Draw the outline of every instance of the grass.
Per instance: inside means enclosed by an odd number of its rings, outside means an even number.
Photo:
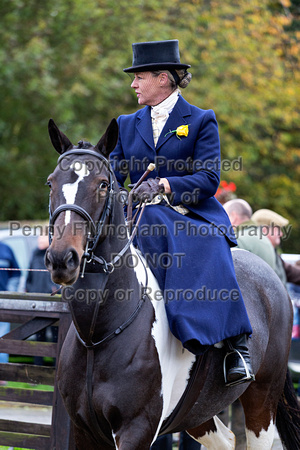
[[[31,449],[27,449],[16,447],[10,447],[4,446],[0,446],[0,450],[13,450],[11,449],[16,450],[33,450]]]
[[[54,386],[38,384],[33,384],[21,382],[7,382],[7,387],[15,388],[17,387],[18,388],[34,390],[51,391],[53,392],[54,390]],[[0,450],[2,450],[1,447],[0,445]]]

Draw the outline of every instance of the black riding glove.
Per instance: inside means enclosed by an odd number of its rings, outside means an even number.
[[[163,184],[159,184],[160,182],[160,178],[156,176],[155,180],[154,178],[150,178],[142,182],[141,185],[134,189],[133,195],[133,201],[135,202],[139,201],[140,202],[151,202],[155,196],[161,193],[164,193],[164,186]],[[134,185],[129,185],[129,187],[133,187],[134,188]]]

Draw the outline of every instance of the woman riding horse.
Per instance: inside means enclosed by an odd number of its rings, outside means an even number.
[[[300,411],[294,388],[287,369],[293,322],[291,300],[275,272],[261,258],[240,249],[232,252],[236,275],[254,333],[248,343],[255,381],[227,389],[222,368],[225,352],[211,345],[201,358],[184,349],[181,342],[170,333],[165,306],[158,284],[140,254],[132,245],[134,234],[127,236],[123,206],[119,200],[119,190],[112,168],[107,159],[117,144],[118,136],[117,121],[113,119],[104,134],[96,145],[81,141],[76,146],[58,129],[53,120],[49,120],[49,134],[53,145],[60,155],[54,172],[49,175],[47,182],[50,188],[50,232],[51,244],[46,253],[45,262],[54,282],[63,286],[62,297],[69,305],[73,320],[60,353],[57,375],[58,386],[68,413],[73,422],[77,450],[132,450],[149,449],[158,435],[186,430],[195,439],[209,449],[235,449],[234,436],[215,415],[239,398],[244,408],[247,443],[247,449],[271,450],[276,424],[283,443],[288,450],[300,448]],[[140,238],[144,235],[145,227],[140,227]],[[155,206],[151,205],[146,210],[155,212]],[[188,292],[181,289],[182,296]]]
[[[133,43],[133,64],[123,72],[135,74],[131,86],[136,92],[139,105],[147,105],[133,114],[118,117],[119,133],[118,143],[110,158],[119,184],[122,188],[128,175],[133,185],[139,180],[147,164],[155,162],[156,168],[152,174],[135,189],[135,199],[148,201],[140,222],[140,232],[137,238],[137,243],[155,275],[163,292],[170,329],[186,349],[197,355],[202,354],[211,346],[223,341],[228,349],[225,367],[225,384],[231,385],[254,380],[247,343],[247,339],[252,330],[236,278],[230,248],[236,246],[236,241],[227,215],[220,203],[214,197],[220,181],[220,146],[217,122],[213,110],[204,110],[190,104],[182,97],[179,87],[185,88],[191,80],[191,74],[186,70],[191,66],[180,62],[178,40]]]

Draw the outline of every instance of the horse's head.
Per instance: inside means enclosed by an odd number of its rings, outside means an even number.
[[[115,186],[113,173],[107,159],[117,143],[118,135],[118,126],[116,120],[112,120],[105,133],[95,147],[88,142],[80,141],[76,147],[70,141],[58,128],[51,118],[48,125],[50,138],[54,147],[60,155],[57,166],[54,171],[48,178],[47,183],[51,189],[50,196],[50,238],[51,244],[46,252],[45,263],[55,283],[65,285],[73,284],[77,279],[79,274],[81,261],[83,256],[88,257],[85,251],[96,245],[101,237],[101,233],[110,213],[113,195]]]

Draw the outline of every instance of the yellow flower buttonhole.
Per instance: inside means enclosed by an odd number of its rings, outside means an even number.
[[[182,136],[187,137],[189,132],[188,125],[182,125],[178,127],[176,128],[178,129],[170,131],[164,136],[166,136],[171,133],[176,133],[176,137],[177,136],[179,140],[181,135]]]
[[[189,131],[188,126],[189,125],[181,125],[183,126],[179,126],[176,130],[176,135],[179,136],[186,136],[184,137],[188,136]]]

